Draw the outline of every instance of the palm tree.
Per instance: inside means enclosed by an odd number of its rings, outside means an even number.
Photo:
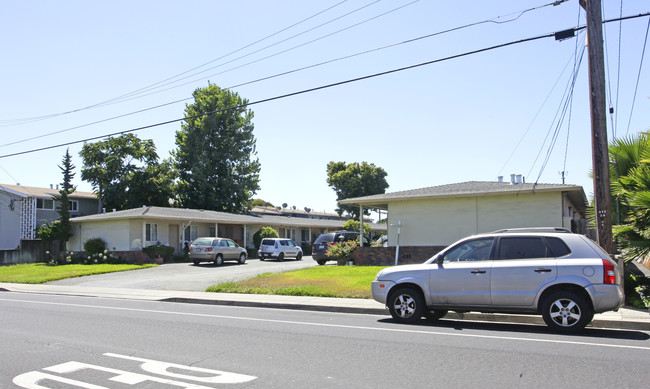
[[[618,205],[618,219],[614,228],[614,235],[619,238],[625,251],[625,256],[627,260],[650,254],[650,132],[643,132],[636,138],[627,138],[615,139],[609,148],[610,162],[610,173],[612,197]]]

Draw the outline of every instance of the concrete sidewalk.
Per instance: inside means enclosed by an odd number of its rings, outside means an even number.
[[[389,315],[388,311],[382,304],[370,299],[353,299],[289,296],[215,293],[201,292],[154,290],[53,285],[43,285],[0,283],[0,291],[29,293],[84,296],[108,298],[206,304],[275,308],[385,315]],[[647,310],[623,308],[615,312],[607,312],[595,315],[590,327],[621,329],[629,329],[650,331],[650,314]],[[444,318],[460,320],[536,324],[544,325],[541,316],[529,315],[476,313],[472,312],[461,314],[451,312]]]

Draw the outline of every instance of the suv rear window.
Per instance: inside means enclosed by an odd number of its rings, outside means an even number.
[[[329,243],[333,242],[334,238],[334,234],[333,233],[329,233],[327,234],[323,234],[318,237],[314,243]]]
[[[263,239],[261,244],[267,246],[274,245],[275,243],[275,241],[271,239]]]
[[[553,256],[558,257],[566,256],[571,253],[570,249],[563,240],[559,238],[547,237],[546,239],[549,245],[552,252]]]

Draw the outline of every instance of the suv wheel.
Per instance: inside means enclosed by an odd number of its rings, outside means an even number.
[[[302,253],[299,252],[296,257],[296,260],[302,260],[302,255],[303,257]]]
[[[278,261],[284,261],[284,253],[281,252],[278,256]]]
[[[551,294],[545,299],[542,305],[542,315],[545,322],[552,330],[560,332],[574,332],[582,330],[593,318],[593,312],[590,306],[581,295],[570,291],[559,291]]]
[[[246,255],[243,253],[241,253],[239,257],[238,263],[240,264],[244,264],[246,260]]]
[[[397,321],[410,324],[419,321],[425,311],[424,301],[419,292],[414,289],[406,286],[405,288],[401,288],[392,293],[388,301],[388,306],[391,316]]]
[[[317,260],[318,265],[324,265],[326,264],[326,260]]]

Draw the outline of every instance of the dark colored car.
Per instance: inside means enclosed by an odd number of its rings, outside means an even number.
[[[323,265],[330,259],[326,256],[326,252],[332,243],[338,243],[346,241],[358,240],[361,233],[349,231],[336,231],[334,232],[324,233],[317,237],[312,246],[312,257],[319,265]],[[364,245],[368,245],[368,240],[364,237]]]

